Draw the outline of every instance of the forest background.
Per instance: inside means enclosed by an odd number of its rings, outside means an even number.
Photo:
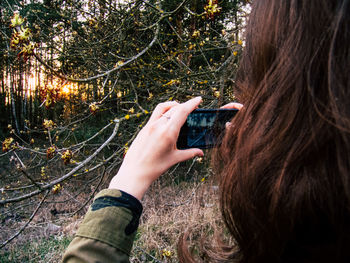
[[[108,0],[1,0],[0,6],[0,138],[2,145],[0,156],[0,262],[58,262],[94,195],[106,186],[119,167],[130,144],[149,117],[151,112],[158,103],[170,100],[185,101],[195,96],[203,96],[202,108],[216,108],[228,102],[235,101],[234,90],[234,78],[244,43],[243,33],[250,2],[243,0],[133,0],[128,1]],[[201,255],[196,248],[196,242],[201,233],[215,234],[221,223],[216,197],[217,184],[208,165],[209,151],[204,159],[197,158],[175,166],[151,187],[143,201],[144,211],[132,254],[132,262],[177,262],[176,243],[180,234],[189,229],[193,230],[189,240],[195,254]]]

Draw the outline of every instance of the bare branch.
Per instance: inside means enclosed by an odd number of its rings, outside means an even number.
[[[40,203],[38,205],[34,212],[33,212],[31,216],[25,224],[11,237],[5,241],[0,245],[0,249],[1,248],[5,246],[13,240],[19,235],[21,234],[23,230],[27,227],[30,222],[31,222],[38,211],[39,209],[42,205],[50,192],[51,191],[46,191],[46,192]]]
[[[153,46],[157,39],[159,34],[160,26],[161,25],[157,24],[155,34],[154,32],[154,37],[147,47],[145,48],[140,52],[122,64],[115,67],[107,71],[97,75],[86,78],[76,79],[65,76],[56,71],[53,67],[50,66],[46,63],[35,53],[34,54],[37,60],[47,68],[55,75],[60,78],[63,79],[73,82],[89,82],[96,79],[103,77],[112,73],[119,70],[120,69],[133,62],[143,55],[144,54]]]
[[[113,131],[111,135],[96,151],[77,166],[74,168],[68,173],[53,181],[46,185],[42,186],[41,190],[34,191],[30,193],[17,197],[0,201],[0,205],[3,205],[7,203],[18,202],[36,195],[47,189],[51,188],[55,185],[60,183],[72,176],[79,170],[82,168],[94,158],[97,154],[101,152],[102,149],[106,147],[109,143],[116,135],[119,127],[120,122],[117,118],[116,123]]]

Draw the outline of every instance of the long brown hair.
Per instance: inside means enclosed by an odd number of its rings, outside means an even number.
[[[232,125],[227,131],[222,145],[214,154],[213,163],[221,182],[221,194],[220,201],[224,222],[237,243],[238,252],[217,251],[209,257],[212,262],[225,262],[235,259],[240,262],[350,262],[350,5],[349,0],[255,0],[253,4],[246,34],[246,44],[236,80],[237,98],[245,105],[232,121]],[[192,261],[183,244],[179,249],[179,257],[182,262]]]

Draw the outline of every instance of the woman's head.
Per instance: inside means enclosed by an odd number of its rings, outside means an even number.
[[[258,0],[253,2],[252,10],[246,32],[246,46],[243,53],[236,81],[237,96],[244,106],[232,121],[232,125],[228,130],[222,145],[214,155],[214,165],[221,182],[221,207],[225,223],[238,244],[240,251],[238,258],[242,262],[313,262],[340,260],[350,256],[347,247],[350,241],[350,181],[350,82],[349,78],[350,58],[350,0],[333,1],[327,0]]]
[[[328,256],[343,257],[350,238],[349,206],[350,202],[350,105],[349,101],[350,97],[350,1],[311,0],[307,1],[297,0],[280,1],[276,0],[259,0],[253,2],[246,34],[246,44],[236,81],[237,89],[237,96],[245,106],[233,120],[232,127],[228,130],[222,145],[215,154],[214,163],[221,180],[221,204],[225,222],[238,243],[244,262],[265,262],[302,260],[306,262],[328,260]]]

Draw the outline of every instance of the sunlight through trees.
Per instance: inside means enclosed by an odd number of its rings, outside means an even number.
[[[55,195],[64,194],[66,202],[87,191],[91,195],[84,203],[75,204],[69,214],[74,214],[87,204],[97,189],[118,168],[129,145],[146,121],[157,103],[169,100],[183,101],[200,94],[204,100],[203,107],[218,107],[224,103],[234,100],[233,80],[243,45],[243,30],[249,6],[249,2],[242,0],[213,1],[197,0],[136,0],[132,1],[94,0],[35,0],[17,1],[8,0],[0,2],[0,80],[0,113],[2,152],[0,156],[0,217],[5,224],[9,219],[19,216],[30,222],[39,209],[55,202]],[[0,247],[4,246],[21,233],[25,226],[1,236]]]

